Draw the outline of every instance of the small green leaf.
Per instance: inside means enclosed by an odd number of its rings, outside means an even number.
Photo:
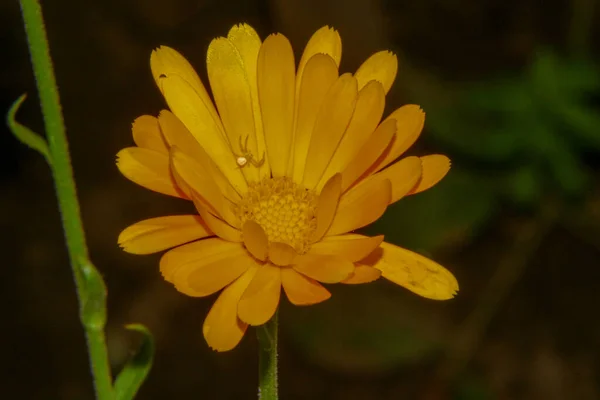
[[[15,137],[24,144],[41,154],[45,158],[49,165],[52,165],[51,158],[47,142],[42,136],[34,132],[30,129],[16,121],[15,117],[18,110],[26,98],[26,94],[22,94],[11,106],[7,114],[7,125]]]
[[[105,284],[101,275],[93,264],[88,260],[81,260],[79,263],[80,270],[84,281],[83,294],[81,309],[81,320],[86,327],[100,330],[104,329],[106,322],[106,299],[107,293]]]
[[[146,327],[140,324],[131,324],[126,326],[127,330],[137,331],[143,335],[143,339],[140,347],[134,356],[130,359],[116,378],[114,386],[115,395],[116,400],[128,400],[133,399],[147,375],[151,367],[154,354],[154,344],[152,335]]]

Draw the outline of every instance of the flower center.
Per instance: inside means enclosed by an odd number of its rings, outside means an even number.
[[[248,192],[237,205],[236,212],[243,226],[246,221],[251,220],[259,224],[265,232],[270,243],[279,242],[287,244],[294,248],[300,255],[308,251],[310,237],[316,226],[316,214],[317,196],[314,191],[308,190],[293,182],[289,177],[263,179],[260,183],[250,183]]]

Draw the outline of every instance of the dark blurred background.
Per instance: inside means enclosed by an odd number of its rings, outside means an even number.
[[[365,286],[332,286],[333,297],[321,305],[303,308],[281,305],[281,399],[475,399],[600,399],[600,66],[600,7],[595,0],[412,0],[118,0],[92,1],[58,0],[42,2],[66,121],[84,221],[93,260],[105,276],[109,291],[108,343],[112,365],[117,371],[140,342],[122,326],[132,321],[146,324],[155,335],[157,352],[153,368],[139,395],[139,399],[253,399],[257,392],[257,342],[251,329],[235,351],[214,354],[205,344],[200,325],[215,297],[194,300],[179,293],[158,274],[158,256],[132,256],[121,251],[115,241],[121,229],[140,219],[192,210],[190,204],[147,191],[122,178],[114,164],[116,151],[131,144],[130,123],[140,114],[155,114],[165,106],[149,72],[150,50],[163,43],[181,51],[205,77],[205,52],[212,37],[226,34],[232,24],[247,21],[263,36],[278,30],[290,38],[298,55],[313,31],[326,23],[339,29],[343,42],[342,71],[352,71],[375,50],[391,49],[400,56],[399,76],[387,100],[388,112],[405,103],[420,103],[427,113],[426,129],[411,154],[445,153],[453,160],[453,169],[443,182],[430,191],[396,203],[368,232],[385,233],[387,240],[428,255],[449,268],[459,280],[462,291],[450,302],[427,301],[383,280]],[[36,399],[92,399],[92,390],[83,335],[49,170],[42,157],[17,142],[3,126],[0,138],[0,220],[2,229],[0,390],[3,398]],[[41,133],[43,129],[17,0],[0,2],[0,40],[3,55],[0,70],[0,110],[5,110],[23,91],[30,94],[17,119]]]

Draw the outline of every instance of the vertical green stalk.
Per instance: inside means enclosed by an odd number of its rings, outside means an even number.
[[[102,400],[114,399],[110,370],[104,335],[105,315],[106,309],[105,304],[106,290],[99,274],[89,260],[88,252],[78,203],[60,102],[51,59],[40,5],[37,0],[20,0],[33,68],[39,93],[51,161],[51,166],[68,250],[80,306],[80,315],[87,339],[91,368],[94,379],[96,398]]]
[[[276,312],[272,319],[264,325],[257,328],[257,333],[259,344],[259,400],[278,400],[278,312]]]

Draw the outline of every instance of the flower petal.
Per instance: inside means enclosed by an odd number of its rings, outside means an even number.
[[[419,181],[422,175],[422,170],[421,159],[418,157],[412,156],[401,159],[389,167],[369,177],[358,185],[359,186],[370,181],[382,181],[389,180],[391,183],[391,193],[390,204],[391,204],[399,200],[411,192],[411,191]]]
[[[303,178],[303,185],[307,188],[312,189],[318,184],[344,134],[352,116],[357,100],[358,92],[356,79],[349,74],[344,74],[335,82],[328,92],[318,113],[308,150]]]
[[[391,198],[391,184],[389,180],[367,180],[364,183],[354,187],[342,196],[334,219],[326,236],[331,236],[352,231],[365,226],[375,221],[384,213]]]
[[[325,184],[328,179],[336,173],[341,172],[346,168],[354,157],[361,152],[363,146],[376,129],[382,117],[385,105],[385,93],[381,84],[376,81],[370,81],[364,88],[359,91],[355,109],[348,127],[342,139],[317,188],[319,189]]]
[[[338,256],[352,262],[357,262],[368,256],[371,253],[383,242],[384,235],[369,237],[357,234],[342,235],[326,237],[321,241],[312,245],[309,252],[311,254],[325,254]]]
[[[245,272],[243,275],[222,291],[209,312],[204,322],[203,329],[203,334],[209,346],[216,351],[227,351],[233,349],[239,342],[243,336],[246,330],[248,325],[240,320],[237,316],[237,306],[240,298],[256,273],[257,268],[253,267]]]
[[[204,222],[215,235],[225,240],[233,242],[242,242],[242,234],[240,230],[233,227],[219,218],[210,213],[203,205],[201,201],[198,200],[197,196],[193,195],[193,200],[197,210],[202,218]]]
[[[244,292],[238,304],[238,315],[241,320],[253,326],[261,325],[267,322],[274,314],[279,303],[281,290],[281,275],[280,268],[269,264],[265,264],[259,267],[254,277]]]
[[[286,266],[292,263],[296,257],[297,253],[295,249],[289,245],[285,243],[277,242],[272,242],[269,246],[269,261],[273,264],[280,266]]]
[[[379,279],[381,275],[381,271],[377,269],[370,266],[362,265],[355,265],[354,271],[352,273],[349,277],[341,282],[345,284],[358,284],[369,283]]]
[[[406,194],[410,195],[422,192],[434,186],[447,174],[450,169],[451,163],[449,158],[443,155],[434,154],[426,156],[420,158],[422,166],[422,172],[421,177],[417,184]]]
[[[286,175],[291,150],[295,91],[295,64],[293,51],[291,45],[286,37],[279,34],[275,34],[268,37],[263,43],[259,53],[257,70],[258,94],[261,110],[267,153],[273,177],[281,177]]]
[[[297,272],[292,268],[281,268],[281,276],[283,288],[290,302],[295,305],[313,305],[329,299],[331,296],[330,292],[315,280],[307,277]]]
[[[337,283],[347,278],[352,272],[354,268],[353,264],[349,261],[342,257],[331,255],[309,254],[305,254],[296,258],[295,264],[291,266],[298,272],[318,281],[325,283]]]
[[[338,69],[333,59],[327,55],[321,54],[315,54],[307,63],[303,73],[301,82],[299,82],[299,91],[297,97],[295,117],[293,156],[292,165],[288,166],[295,182],[301,185],[306,164],[306,159],[317,116],[325,98],[329,90],[333,84],[338,78]]]
[[[186,194],[177,186],[172,176],[169,165],[169,156],[158,151],[137,147],[131,147],[120,150],[117,155],[117,167],[124,176],[135,183],[148,189],[164,194],[181,198],[187,198]]]
[[[398,61],[396,55],[388,51],[381,51],[374,54],[365,61],[358,69],[355,75],[360,89],[367,85],[370,81],[374,80],[379,82],[382,84],[386,94],[388,93],[392,86],[396,76],[398,67]]]
[[[455,277],[445,268],[431,260],[423,256],[403,248],[384,242],[379,249],[361,263],[374,267],[382,271],[382,276],[395,283],[406,288],[419,295],[430,299],[439,300],[445,300],[454,297],[459,289],[458,283]]]
[[[139,147],[154,150],[166,154],[168,153],[168,148],[165,142],[165,140],[160,130],[158,122],[156,117],[148,115],[142,115],[134,120],[132,127],[132,133],[135,144]]]
[[[242,229],[242,233],[245,246],[252,255],[259,260],[264,261],[267,259],[268,253],[268,239],[266,233],[260,225],[254,221],[249,220],[244,223]]]
[[[327,182],[320,194],[318,199],[316,213],[317,226],[312,236],[312,241],[317,242],[322,238],[329,228],[335,216],[342,191],[341,190],[341,183],[342,179],[340,174],[336,174]]]
[[[301,77],[305,66],[312,57],[317,54],[322,54],[327,55],[332,58],[338,68],[339,66],[342,53],[342,45],[339,33],[334,29],[328,26],[324,26],[315,32],[309,40],[304,50],[298,66],[298,76]]]
[[[175,216],[167,216],[148,219],[138,222],[124,229],[120,234],[118,238],[118,243],[126,252],[134,254],[149,254],[157,252],[195,240],[214,235],[214,234],[203,220],[198,215],[177,215]]]

